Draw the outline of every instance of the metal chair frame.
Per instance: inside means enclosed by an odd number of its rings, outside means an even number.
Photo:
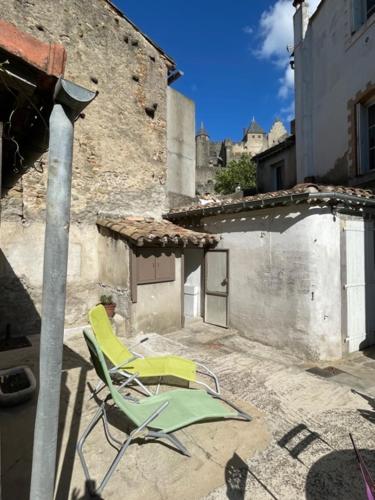
[[[150,439],[163,439],[167,440],[179,451],[184,455],[189,457],[191,456],[186,448],[174,434],[150,429],[147,427],[168,407],[169,401],[165,402],[150,415],[142,424],[132,431],[126,439],[122,442],[115,438],[110,432],[106,409],[106,402],[111,399],[110,393],[102,403],[80,438],[77,444],[77,450],[84,472],[87,481],[92,482],[87,464],[83,452],[83,447],[86,440],[99,421],[103,421],[104,432],[107,440],[118,452],[107,471],[105,473],[96,491],[97,494],[101,494],[132,441],[138,438],[145,440]],[[248,421],[253,420],[249,415],[242,411],[235,405],[217,394],[210,393],[213,397],[221,400],[238,412],[238,419]],[[133,374],[117,389],[120,390],[136,380],[138,374]],[[133,401],[134,403],[134,398],[129,397]]]

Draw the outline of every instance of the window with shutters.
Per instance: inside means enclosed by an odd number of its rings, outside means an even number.
[[[173,281],[175,280],[175,256],[171,249],[144,248],[140,250],[136,249],[136,274],[135,278],[137,284],[146,284]]]
[[[361,103],[357,104],[357,145],[359,173],[363,174],[364,173],[375,170],[375,99],[366,103]]]

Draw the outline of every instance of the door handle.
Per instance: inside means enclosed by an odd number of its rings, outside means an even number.
[[[226,286],[228,284],[228,280],[226,277],[221,283],[222,286]]]

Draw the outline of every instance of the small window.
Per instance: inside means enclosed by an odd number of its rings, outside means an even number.
[[[281,162],[276,163],[271,166],[272,168],[274,180],[273,178],[273,189],[277,191],[283,189],[283,179],[284,161],[279,161]]]
[[[367,0],[367,18],[368,18],[373,14],[375,13],[375,0]]]
[[[165,282],[175,280],[175,256],[171,249],[163,249],[152,248],[148,249],[136,250],[136,276],[137,284],[145,284]]]
[[[375,169],[375,103],[374,102],[367,104],[357,104],[357,134],[358,160],[359,172],[362,173]]]
[[[375,13],[375,0],[352,0],[352,33],[356,32],[366,21],[368,19]]]

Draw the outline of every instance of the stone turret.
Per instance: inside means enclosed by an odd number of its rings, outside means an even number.
[[[203,168],[209,165],[210,153],[210,141],[209,136],[202,121],[201,127],[196,136],[196,166],[199,170],[199,168]]]
[[[246,129],[244,137],[241,144],[238,147],[234,148],[234,153],[240,154],[241,152],[248,155],[252,156],[267,148],[267,135],[263,128],[256,122],[255,118],[254,116],[248,128]]]

